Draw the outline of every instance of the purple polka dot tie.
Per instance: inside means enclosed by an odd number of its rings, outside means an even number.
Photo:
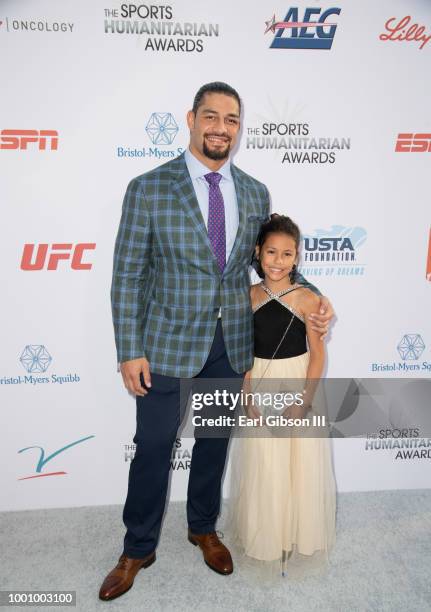
[[[224,202],[221,190],[219,185],[222,175],[213,171],[204,176],[209,185],[209,199],[208,222],[208,235],[221,272],[223,272],[226,262],[226,241],[225,218]]]

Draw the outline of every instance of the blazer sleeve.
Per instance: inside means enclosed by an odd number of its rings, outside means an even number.
[[[309,289],[315,293],[316,295],[320,296],[322,295],[318,288],[305,279],[299,272],[297,272],[296,277],[296,282]]]
[[[270,203],[270,197],[268,188],[267,188],[265,184],[265,200],[264,209],[265,217],[269,219],[271,206]]]
[[[111,290],[111,303],[118,362],[145,357],[145,353],[143,345],[143,325],[147,302],[147,297],[145,289],[148,285],[148,279],[150,268],[151,238],[151,228],[149,211],[144,196],[141,183],[138,179],[133,179],[129,184],[124,198],[120,223],[114,249],[113,270]]]

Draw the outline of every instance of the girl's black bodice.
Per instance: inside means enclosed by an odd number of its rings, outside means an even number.
[[[273,293],[262,284],[263,289],[267,292],[269,297],[254,308],[254,354],[256,358],[271,359],[289,324],[289,329],[274,358],[278,359],[289,358],[304,354],[307,350],[305,322],[300,314],[279,298],[282,296],[300,287],[293,287],[277,294]]]

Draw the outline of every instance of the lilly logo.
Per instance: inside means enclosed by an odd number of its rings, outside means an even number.
[[[49,455],[45,457],[45,451],[43,447],[39,446],[33,446],[22,448],[17,452],[20,453],[33,449],[39,449],[40,452],[38,461],[37,461],[35,469],[36,474],[29,476],[20,478],[17,480],[23,480],[37,478],[47,476],[51,476],[64,475],[68,472],[62,471],[48,472],[42,473],[42,470],[46,464],[59,454],[78,444],[95,437],[94,435],[91,435],[75,441],[65,446],[60,448]]]

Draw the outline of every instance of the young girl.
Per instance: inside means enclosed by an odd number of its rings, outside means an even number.
[[[236,539],[247,558],[255,560],[260,570],[268,566],[284,575],[302,574],[326,564],[328,551],[333,545],[335,534],[335,486],[329,440],[319,432],[320,437],[308,437],[305,428],[296,438],[294,433],[261,426],[250,432],[241,431],[241,437],[237,440],[232,463],[231,496],[232,506],[229,520]],[[286,216],[272,215],[270,220],[263,225],[257,241],[256,256],[260,266],[261,283],[251,287],[251,301],[254,314],[255,356],[253,368],[246,374],[244,391],[265,393],[269,379],[297,390],[300,384],[302,401],[289,406],[280,413],[287,418],[304,418],[319,396],[319,391],[315,394],[316,380],[321,377],[324,365],[324,343],[320,340],[319,333],[312,330],[308,315],[317,310],[319,299],[311,291],[295,282],[300,236],[299,228]],[[247,408],[247,416],[255,418],[266,411],[254,404]]]

